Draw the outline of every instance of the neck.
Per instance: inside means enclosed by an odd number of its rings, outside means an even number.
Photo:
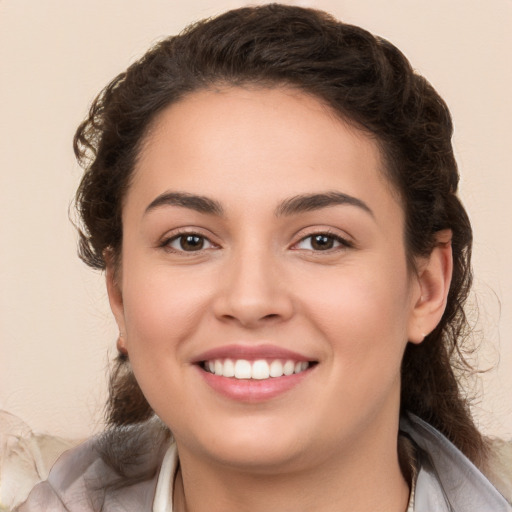
[[[338,512],[342,511],[359,512],[406,512],[409,495],[409,486],[401,473],[398,460],[396,433],[386,444],[382,444],[380,439],[349,448],[323,460],[314,466],[304,467],[294,471],[266,470],[257,472],[224,466],[214,466],[194,459],[190,454],[180,451],[180,470],[175,481],[174,512],[259,512],[277,510],[281,512]]]

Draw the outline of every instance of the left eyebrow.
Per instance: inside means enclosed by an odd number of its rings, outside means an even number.
[[[358,207],[375,218],[374,213],[365,202],[355,197],[340,192],[332,191],[331,192],[301,195],[295,196],[284,201],[275,209],[275,217],[283,216],[287,216],[305,212],[317,210],[338,205],[348,205]]]
[[[152,210],[165,206],[175,206],[187,208],[202,213],[220,216],[224,214],[223,209],[219,202],[204,196],[180,192],[173,192],[169,191],[160,195],[147,206],[145,213],[146,214]]]

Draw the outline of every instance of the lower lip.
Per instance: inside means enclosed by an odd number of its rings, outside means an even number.
[[[259,402],[269,400],[287,392],[295,387],[309,376],[314,367],[310,367],[302,372],[288,376],[276,377],[261,380],[253,379],[238,379],[219,376],[206,371],[198,366],[198,370],[206,382],[213,390],[229,399],[246,402]]]

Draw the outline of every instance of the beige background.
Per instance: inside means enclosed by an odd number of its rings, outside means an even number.
[[[182,29],[189,22],[243,4],[236,1],[192,0],[0,0],[0,406],[25,419],[35,430],[70,436],[85,436],[101,427],[101,410],[105,394],[108,357],[112,355],[116,332],[107,305],[102,276],[87,269],[75,256],[75,234],[67,218],[67,210],[80,174],[71,152],[71,137],[95,94],[158,38]],[[427,76],[451,107],[456,126],[455,144],[462,173],[462,196],[470,212],[475,231],[476,300],[479,305],[477,337],[481,344],[480,367],[494,367],[477,385],[484,396],[474,409],[484,432],[512,438],[512,275],[510,264],[512,249],[512,133],[511,129],[512,107],[512,0],[386,0],[314,0],[289,2],[328,9],[341,19],[361,25],[399,45],[419,71]]]

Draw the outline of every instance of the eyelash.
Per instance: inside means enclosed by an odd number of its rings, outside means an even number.
[[[177,253],[185,255],[199,253],[210,248],[205,248],[201,247],[200,249],[193,251],[187,251],[182,248],[178,249],[171,247],[171,243],[182,239],[180,245],[181,247],[183,242],[186,237],[196,237],[200,239],[203,243],[208,242],[213,247],[218,247],[205,236],[196,232],[188,231],[182,231],[184,232],[179,232],[165,239],[161,242],[160,246],[169,252]]]
[[[192,255],[195,253],[200,253],[203,251],[218,247],[207,237],[196,232],[188,231],[184,231],[175,234],[170,237],[165,239],[161,242],[160,246],[169,252],[185,255]],[[346,239],[327,230],[312,233],[300,239],[293,247],[295,247],[309,239],[313,240],[314,237],[324,237],[335,243],[340,244],[336,247],[331,247],[325,250],[305,249],[314,253],[330,253],[346,249],[353,248],[354,244]],[[182,243],[186,237],[195,237],[204,243],[208,243],[212,246],[206,248],[202,247],[197,250],[188,251],[184,249]],[[180,244],[181,249],[171,247],[171,243],[181,240]],[[301,250],[299,249],[291,249],[294,250]]]
[[[338,247],[330,248],[323,250],[305,249],[317,253],[325,252],[330,253],[340,250],[352,248],[354,247],[354,244],[348,240],[336,234],[326,230],[312,233],[300,239],[294,246],[298,245],[306,240],[310,239],[312,240],[316,237],[324,237],[338,243],[339,245]]]

